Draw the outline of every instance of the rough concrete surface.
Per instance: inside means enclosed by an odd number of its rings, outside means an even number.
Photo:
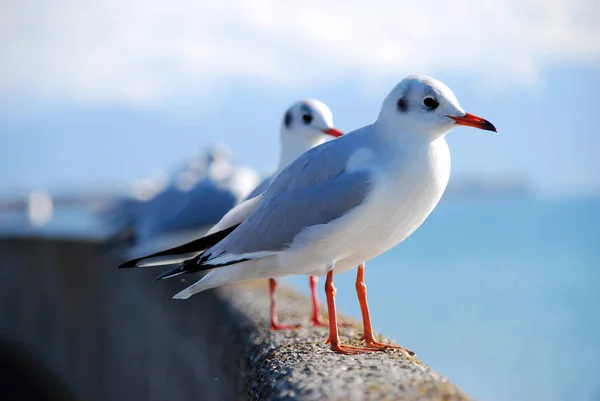
[[[342,355],[333,353],[325,342],[328,335],[328,328],[311,328],[308,321],[310,303],[307,298],[281,285],[278,294],[279,317],[282,322],[303,322],[305,327],[298,330],[269,331],[268,326],[268,302],[266,282],[254,282],[221,288],[218,294],[247,317],[251,325],[246,332],[249,337],[245,347],[248,364],[247,377],[250,395],[253,400],[449,400],[469,400],[468,396],[442,376],[434,372],[424,363],[397,350],[356,355]],[[361,345],[362,328],[360,323],[343,315],[343,320],[352,325],[340,328],[342,343]],[[390,341],[379,335],[379,340]]]

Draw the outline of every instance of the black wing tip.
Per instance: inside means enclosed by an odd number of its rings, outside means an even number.
[[[252,259],[246,258],[241,258],[243,259],[238,259],[223,263],[217,264],[203,264],[199,265],[200,267],[197,271],[204,270],[209,270],[217,268],[224,267],[243,262],[251,260]]]
[[[136,263],[140,260],[139,259],[134,259],[136,260],[131,260],[121,264],[121,265],[118,266],[118,269],[123,269],[127,268],[140,267],[136,265],[138,264]]]
[[[194,273],[210,270],[250,260],[250,259],[245,258],[224,263],[220,264],[213,265],[204,263],[203,258],[200,256],[182,264],[180,264],[171,269],[164,272],[157,276],[154,280],[158,281],[175,277],[180,275],[184,275]]]
[[[181,266],[177,266],[176,268],[166,271],[155,277],[154,281],[158,281],[170,278],[184,273],[186,272],[182,271],[182,267]]]
[[[199,271],[197,261],[198,256],[185,262],[181,263],[170,269],[162,273],[155,278],[155,281],[166,279],[181,275],[192,273]]]
[[[164,272],[166,273],[163,273],[159,275],[154,278],[154,281],[159,281],[165,279],[168,274],[168,272]]]
[[[145,259],[154,257],[172,255],[186,253],[192,253],[198,251],[202,251],[214,245],[223,239],[237,228],[239,224],[233,226],[223,230],[198,239],[177,247],[171,248],[164,251],[155,253],[144,257],[135,259],[124,263],[118,266],[118,269],[138,267],[137,263]]]

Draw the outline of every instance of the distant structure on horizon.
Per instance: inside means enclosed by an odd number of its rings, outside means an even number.
[[[471,177],[465,177],[450,180],[445,196],[452,197],[493,197],[516,196],[534,196],[535,192],[535,188],[530,179],[523,176],[516,175],[514,176],[507,176],[491,177],[487,176]]]

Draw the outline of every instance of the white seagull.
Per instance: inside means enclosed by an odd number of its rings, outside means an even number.
[[[285,113],[280,130],[280,147],[278,167],[274,173],[262,181],[248,196],[245,200],[253,199],[264,192],[280,172],[294,160],[307,151],[325,142],[328,136],[336,138],[342,135],[341,131],[334,127],[332,113],[327,105],[317,99],[304,99],[293,104]],[[240,223],[258,206],[258,202],[254,202],[249,205],[242,203],[230,211],[212,228],[208,231],[207,235],[223,230]],[[275,330],[300,328],[301,324],[283,325],[279,323],[276,310],[276,291],[277,283],[274,278],[269,278],[270,302],[270,329]],[[311,321],[314,326],[328,326],[322,319],[319,309],[317,285],[318,280],[317,276],[309,276],[312,304],[312,310]],[[170,275],[160,275],[161,278],[173,277]]]
[[[392,348],[403,348],[376,342],[371,326],[364,282],[364,263],[402,242],[422,224],[438,203],[447,185],[450,172],[450,153],[444,136],[458,124],[496,132],[492,123],[464,111],[451,90],[441,82],[425,76],[409,76],[403,80],[388,94],[374,123],[319,146],[303,154],[283,170],[264,193],[239,205],[251,208],[253,203],[259,203],[241,223],[177,248],[148,256],[152,258],[194,252],[198,255],[188,260],[178,269],[179,273],[210,271],[204,277],[173,297],[183,300],[202,290],[251,279],[301,275],[325,275],[330,331],[328,342],[334,352],[354,353]],[[333,276],[348,270],[359,265],[356,286],[363,316],[365,348],[342,345],[338,335]],[[139,266],[144,258],[124,263],[121,267]]]

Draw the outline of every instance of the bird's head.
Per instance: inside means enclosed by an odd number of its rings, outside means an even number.
[[[403,79],[387,96],[382,106],[378,120],[389,126],[402,127],[404,131],[434,137],[442,136],[458,125],[469,126],[485,130],[496,132],[496,128],[487,120],[465,112],[460,105],[453,92],[443,83],[430,77],[413,75]]]
[[[333,118],[331,110],[323,103],[314,99],[306,99],[293,104],[286,112],[282,124],[282,141],[291,140],[320,140],[324,141],[328,137],[339,137],[343,133],[334,127],[333,122]]]

